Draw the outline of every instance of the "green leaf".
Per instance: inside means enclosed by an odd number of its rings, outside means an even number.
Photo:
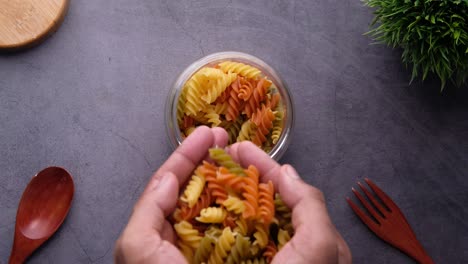
[[[403,50],[401,60],[406,65],[412,67],[412,80],[418,77],[425,79],[431,74],[438,76],[443,88],[448,81],[455,83],[466,82],[468,75],[468,0],[361,0],[368,6],[373,8],[374,17],[370,29],[366,34],[374,39],[374,43],[381,43],[395,48],[400,46]]]

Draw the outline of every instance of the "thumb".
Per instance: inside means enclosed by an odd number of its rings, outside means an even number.
[[[279,192],[284,202],[292,209],[301,204],[308,204],[314,205],[317,207],[321,207],[321,209],[326,209],[325,204],[325,199],[322,192],[318,189],[304,182],[300,177],[296,170],[290,165],[283,165],[280,171]]]
[[[336,234],[328,214],[323,194],[320,190],[304,182],[293,167],[289,165],[283,165],[280,171],[279,188],[279,192],[283,200],[292,210],[292,222],[295,232],[292,238],[274,258],[274,263],[328,263],[336,254],[336,247],[334,243],[336,239]]]
[[[164,227],[165,219],[176,207],[177,197],[179,190],[179,184],[176,176],[171,172],[166,172],[158,179],[153,182],[151,188],[147,189],[135,206],[131,221],[142,228],[150,228],[154,229],[159,233],[161,233]]]

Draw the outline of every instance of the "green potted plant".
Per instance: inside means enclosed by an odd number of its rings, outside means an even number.
[[[375,17],[371,24],[372,29],[368,33],[378,42],[386,44],[395,48],[398,47],[402,49],[402,61],[408,66],[412,67],[412,80],[421,75],[423,80],[431,73],[437,75],[441,82],[441,91],[449,80],[458,86],[466,84],[468,77],[468,0],[362,0],[366,5],[375,9]]]

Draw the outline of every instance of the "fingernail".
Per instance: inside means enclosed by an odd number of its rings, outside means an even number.
[[[290,165],[286,165],[286,173],[290,178],[295,179],[300,179],[300,177],[296,170],[291,166]]]

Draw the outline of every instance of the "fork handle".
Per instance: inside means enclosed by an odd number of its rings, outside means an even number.
[[[434,262],[430,256],[426,254],[427,255],[422,255],[415,259],[421,264],[434,264]]]
[[[419,242],[419,241],[416,240],[414,244],[417,248],[417,250],[415,250],[412,252],[408,252],[418,263],[423,264],[434,264],[434,262],[430,256],[427,253]]]

